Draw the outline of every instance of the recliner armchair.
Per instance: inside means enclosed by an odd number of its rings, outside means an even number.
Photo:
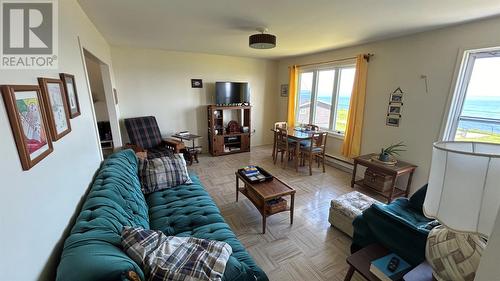
[[[162,139],[158,124],[154,116],[145,116],[143,117],[128,118],[124,120],[131,145],[128,146],[136,152],[140,152],[147,151],[148,158],[153,158],[171,155],[175,149]]]
[[[398,255],[414,266],[418,265],[425,260],[425,248],[427,237],[430,231],[435,224],[433,220],[424,216],[422,208],[427,188],[427,184],[420,189],[410,198],[399,198],[388,204],[380,204],[376,203],[367,209],[353,221],[354,232],[351,247],[351,252],[354,252],[373,243],[377,243],[382,245]]]

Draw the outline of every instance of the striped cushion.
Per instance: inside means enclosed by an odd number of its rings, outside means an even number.
[[[167,236],[160,231],[148,230],[140,228],[124,227],[122,234],[122,246],[127,253],[136,263],[141,264],[146,273],[148,281],[156,281],[177,280],[181,281],[192,280],[213,280],[217,281],[221,280],[228,260],[232,252],[231,246],[225,242],[202,239],[191,237],[185,237]]]
[[[182,154],[175,154],[171,157],[162,157],[151,159],[138,159],[138,164],[139,176],[141,183],[141,189],[144,194],[148,194],[160,190],[173,187],[184,184],[191,184],[192,182],[189,176],[185,160]]]

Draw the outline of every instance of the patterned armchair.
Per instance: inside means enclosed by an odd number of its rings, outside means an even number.
[[[158,124],[154,116],[146,116],[144,117],[128,118],[123,121],[125,121],[125,125],[130,141],[129,147],[133,149],[137,152],[147,152],[148,158],[153,158],[171,155],[175,149],[168,143],[162,139]]]

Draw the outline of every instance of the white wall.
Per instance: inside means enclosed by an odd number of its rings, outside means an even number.
[[[22,171],[16,147],[3,101],[0,104],[0,177],[2,181],[0,188],[0,247],[2,254],[0,261],[1,280],[53,280],[55,268],[60,254],[61,238],[81,198],[85,193],[100,162],[100,157],[90,100],[77,36],[80,36],[81,44],[108,63],[111,64],[109,46],[74,0],[59,1],[59,69],[31,71],[25,70],[0,70],[0,84],[37,84],[37,77],[59,78],[58,72],[67,72],[75,75],[81,110],[81,116],[71,120],[72,131],[54,144],[54,152],[28,171]]]
[[[284,59],[279,62],[279,84],[288,83],[288,65],[299,64],[351,57],[361,53],[375,53],[369,63],[366,101],[361,153],[379,152],[381,147],[403,140],[408,147],[408,151],[403,153],[401,158],[418,165],[412,188],[413,192],[427,181],[431,158],[432,143],[438,139],[443,116],[452,84],[454,73],[458,55],[461,49],[500,46],[499,29],[500,31],[500,17],[481,21],[384,41],[305,56]],[[385,120],[390,92],[400,86],[405,92],[401,123],[400,127],[390,127],[385,125]],[[280,106],[280,119],[285,119],[287,110],[287,98],[278,97]],[[329,152],[340,155],[340,145],[342,140],[331,138],[327,145],[336,148]],[[419,78],[421,74],[428,75],[429,93],[426,93],[424,81]]]
[[[117,79],[121,118],[151,115],[156,116],[162,134],[168,136],[173,132],[188,130],[203,136],[202,145],[207,149],[207,110],[206,105],[214,103],[214,82],[219,81],[248,81],[251,88],[252,126],[257,132],[252,136],[251,145],[258,145],[273,143],[270,129],[277,116],[278,100],[272,97],[280,94],[276,83],[277,65],[275,61],[247,58],[160,50],[125,48],[112,46],[112,56],[114,68]],[[203,79],[203,89],[190,88],[193,77]],[[121,129],[124,140],[128,139],[126,129]]]

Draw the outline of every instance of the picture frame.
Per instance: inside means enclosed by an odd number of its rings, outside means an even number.
[[[42,96],[39,86],[33,85],[2,85],[1,90],[17,148],[22,168],[25,171],[30,169],[50,154],[53,150],[53,148],[47,123],[47,119]]]
[[[401,93],[392,93],[390,98],[390,102],[397,103],[402,103],[403,98],[403,94]]]
[[[66,135],[71,132],[70,115],[63,83],[61,80],[49,78],[38,78],[40,88],[48,122],[48,127],[53,141],[57,141]]]
[[[203,84],[202,79],[191,79],[191,87],[194,88],[203,88]]]
[[[388,126],[399,127],[401,118],[400,118],[401,116],[400,115],[392,114],[387,114],[386,121],[386,125]]]
[[[67,104],[69,108],[69,115],[71,119],[72,119],[80,115],[81,115],[81,113],[78,96],[74,75],[65,73],[60,73],[60,78],[63,83],[67,101]]]
[[[388,114],[401,114],[402,108],[402,103],[390,103],[388,107]]]
[[[288,97],[289,85],[287,84],[281,84],[280,91],[280,96],[283,97]]]

